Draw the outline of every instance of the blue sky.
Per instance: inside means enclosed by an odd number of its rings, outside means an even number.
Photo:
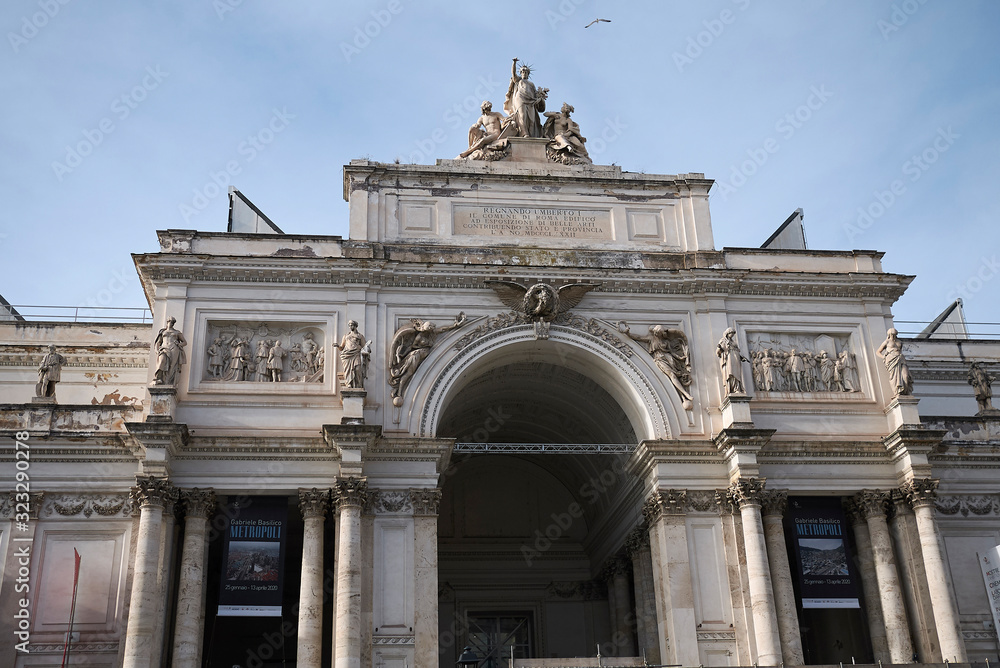
[[[1000,84],[1000,2],[930,0],[731,0],[631,2],[596,0],[473,2],[394,0],[353,3],[233,0],[162,2],[57,0],[5,0],[0,15],[4,35],[1,144],[0,291],[13,304],[145,306],[129,253],[156,251],[156,229],[225,230],[227,209],[224,182],[231,181],[288,233],[347,235],[347,208],[342,199],[342,165],[354,158],[427,163],[458,154],[484,97],[500,107],[513,56],[533,64],[536,84],[549,88],[552,103],[570,102],[596,162],[652,173],[702,172],[717,180],[711,199],[716,247],[759,246],[796,207],[803,207],[810,248],[883,250],[885,270],[918,276],[894,310],[898,320],[929,320],[960,295],[972,322],[1000,322]],[[612,21],[585,29],[598,16]]]

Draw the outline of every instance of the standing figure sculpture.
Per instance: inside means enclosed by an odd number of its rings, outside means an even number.
[[[978,362],[973,362],[968,373],[968,382],[973,388],[980,412],[992,411],[996,410],[991,403],[992,394],[991,383],[991,378]]]
[[[388,383],[392,387],[391,394],[394,406],[400,407],[403,402],[402,397],[409,383],[419,366],[429,354],[438,334],[458,328],[467,321],[464,312],[460,312],[452,324],[439,327],[428,321],[412,320],[397,331],[390,346],[389,373]]]
[[[544,114],[547,119],[543,127],[543,136],[551,140],[547,145],[547,152],[550,158],[569,164],[592,164],[591,160],[584,144],[587,140],[581,135],[579,125],[569,117],[575,108],[564,102],[560,112],[548,112]]]
[[[268,353],[267,364],[267,368],[269,375],[269,379],[273,382],[280,382],[284,359],[286,352],[282,346],[280,340],[276,339],[274,343],[271,347]]]
[[[349,331],[344,336],[340,344],[333,344],[341,351],[340,355],[343,366],[343,381],[344,387],[354,389],[363,389],[370,357],[370,351],[365,338],[358,330],[358,322],[351,319],[348,323]]]
[[[255,359],[255,381],[259,382],[270,381],[270,376],[267,365],[269,350],[269,342],[263,339],[258,341]]]
[[[692,379],[688,340],[683,331],[658,325],[649,327],[649,335],[637,335],[631,333],[626,321],[618,321],[618,330],[632,339],[647,345],[647,350],[660,370],[668,377],[682,401],[682,407],[686,410],[691,410],[693,406],[692,396],[690,390]]]
[[[231,344],[232,350],[228,380],[243,381],[250,380],[250,362],[252,359],[252,353],[248,338],[240,338],[236,336]]]
[[[48,345],[48,353],[44,355],[38,368],[38,382],[35,389],[35,396],[41,398],[49,398],[54,399],[55,395],[55,386],[61,379],[61,369],[66,361],[64,357],[56,352],[56,347],[53,345]]]
[[[719,357],[725,395],[746,393],[743,379],[741,362],[750,362],[747,358],[742,355],[736,336],[736,330],[730,326],[724,333],[717,346],[716,354]]]
[[[881,357],[888,372],[891,384],[894,390],[894,396],[908,395],[912,394],[913,381],[902,352],[902,344],[898,338],[898,332],[894,327],[887,330],[887,337],[875,352]]]
[[[186,345],[186,341],[182,333],[174,328],[176,321],[175,317],[170,317],[167,322],[167,326],[159,331],[154,341],[157,358],[153,384],[158,385],[176,385],[181,367],[187,360],[183,349]]]
[[[208,369],[210,376],[214,379],[221,379],[224,362],[225,346],[221,337],[216,337],[211,345],[206,351],[208,358]]]
[[[516,133],[512,136],[541,138],[542,134],[542,126],[539,114],[545,110],[545,103],[549,89],[535,87],[534,83],[529,80],[531,69],[526,65],[522,65],[519,74],[517,69],[518,58],[514,58],[512,63],[510,84],[505,98],[504,111],[512,118],[512,122],[516,125]]]
[[[314,373],[318,370],[317,357],[316,359],[318,346],[314,340],[311,332],[306,332],[300,346],[308,373]]]

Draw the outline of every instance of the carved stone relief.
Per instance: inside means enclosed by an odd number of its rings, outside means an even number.
[[[235,382],[293,382],[318,383],[324,380],[325,334],[321,327],[300,323],[258,323],[227,321],[209,321],[207,329],[206,365],[202,377],[202,381]]]
[[[860,392],[860,381],[855,353],[851,350],[849,335],[837,335],[806,333],[775,333],[755,332],[748,335],[754,386],[758,392],[791,392],[795,393],[838,392],[849,393]]]
[[[402,405],[406,388],[420,365],[429,354],[436,341],[437,335],[462,326],[466,321],[465,312],[460,312],[453,323],[439,327],[432,322],[415,319],[397,329],[390,346],[389,357],[389,376],[388,380],[394,405],[398,407]]]
[[[40,514],[43,518],[56,516],[71,517],[81,515],[86,518],[94,516],[107,518],[114,517],[124,518],[132,516],[134,506],[129,494],[124,492],[117,494],[74,493],[45,495]]]

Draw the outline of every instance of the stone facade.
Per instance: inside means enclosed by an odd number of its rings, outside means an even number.
[[[998,646],[975,554],[1000,542],[1000,420],[978,412],[967,362],[1000,363],[1000,341],[902,341],[915,392],[897,397],[876,350],[892,324],[891,307],[912,278],[883,272],[880,252],[714,248],[705,175],[637,175],[616,167],[518,160],[540,138],[512,141],[509,161],[443,160],[430,167],[354,161],[343,171],[351,238],[160,231],[160,251],[135,256],[154,316],[152,326],[0,322],[0,456],[9,474],[0,484],[0,627],[7,628],[21,609],[15,590],[23,558],[31,574],[25,652],[16,633],[0,633],[0,665],[57,665],[69,616],[74,549],[81,555],[81,583],[74,621],[73,665],[126,666],[268,665],[279,656],[300,666],[352,668],[454,665],[465,644],[481,650],[501,637],[519,660],[612,654],[619,664],[750,665],[888,661],[963,662],[996,656]],[[239,655],[223,655],[213,631],[231,622],[216,615],[222,526],[260,496],[287,500],[289,523],[282,615],[271,627],[251,621],[227,641]],[[802,606],[788,516],[797,499],[838,498],[846,505],[861,607],[850,612],[814,612]],[[345,387],[338,343],[354,320],[371,354],[363,387]],[[171,318],[187,345],[172,384],[156,384],[157,350],[149,345]],[[54,402],[31,402],[39,363],[51,343],[65,359]],[[731,328],[739,351],[727,353],[743,376],[745,393],[725,385],[717,349]],[[818,641],[817,623],[842,635],[840,649]],[[21,488],[15,479],[19,460],[30,461]]]

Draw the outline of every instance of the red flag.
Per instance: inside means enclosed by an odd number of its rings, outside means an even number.
[[[64,652],[62,662],[62,668],[66,668],[69,654],[69,647],[72,635],[72,631],[75,612],[81,557],[75,547],[74,549],[74,557],[75,563],[74,574],[73,589],[69,627],[64,648]]]

